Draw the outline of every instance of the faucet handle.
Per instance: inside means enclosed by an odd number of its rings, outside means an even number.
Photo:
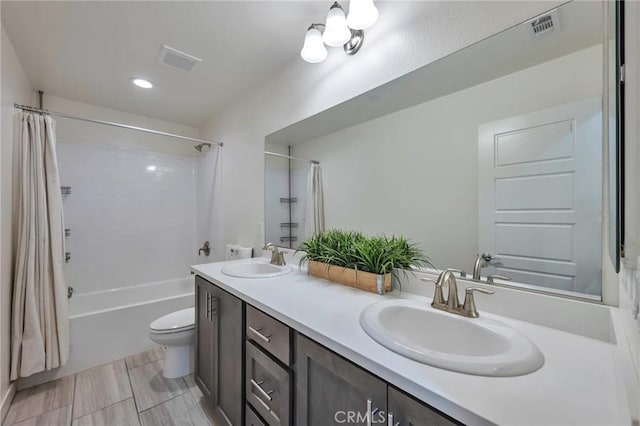
[[[448,270],[452,272],[457,273],[459,274],[461,278],[466,278],[467,275],[465,271],[461,270],[462,269],[449,268]]]
[[[427,282],[434,282],[435,284],[435,288],[434,295],[432,301],[432,306],[438,305],[442,306],[446,303],[444,299],[442,284],[443,283],[439,280],[435,280],[428,278],[421,278],[422,281]]]
[[[508,281],[512,280],[512,278],[506,276],[495,274],[487,276],[487,283],[494,283],[494,279],[498,279]]]
[[[463,315],[474,318],[478,318],[479,314],[476,307],[473,292],[475,291],[486,294],[493,294],[496,292],[482,288],[476,287],[470,287],[465,290],[465,298],[463,304],[462,311]]]

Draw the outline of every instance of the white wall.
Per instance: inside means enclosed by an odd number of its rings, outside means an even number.
[[[278,76],[266,83],[261,90],[248,93],[214,117],[202,127],[202,136],[224,142],[224,189],[222,195],[222,215],[224,223],[222,242],[237,242],[251,245],[257,249],[263,244],[264,236],[260,231],[264,218],[264,139],[267,135],[407,73],[415,69],[558,5],[562,2],[431,2],[428,13],[412,13],[413,2],[381,2],[378,6],[380,13],[379,21],[367,32],[365,45],[357,55],[349,57],[332,48],[328,59],[320,64],[308,64],[300,59],[297,52],[292,52],[292,60]],[[213,160],[202,161],[201,166],[207,170]],[[210,190],[202,186],[201,194],[208,194]]]
[[[33,101],[33,91],[27,79],[23,68],[16,55],[14,48],[3,27],[1,31],[1,60],[0,64],[1,74],[1,93],[2,107],[0,157],[0,254],[0,405],[9,395],[10,331],[10,323],[13,276],[13,256],[12,252],[14,220],[12,213],[13,181],[12,159],[14,151],[13,127],[14,113],[13,103],[20,103],[27,104]],[[5,415],[4,410],[9,407],[2,406],[3,411],[0,415],[0,423]]]
[[[439,269],[453,267],[469,271],[479,250],[478,243],[478,128],[481,124],[591,98],[602,97],[602,46],[598,45],[515,73],[504,77],[294,146],[293,155],[320,160],[323,170],[326,224],[328,228],[353,229],[369,234],[403,234],[420,245]]]

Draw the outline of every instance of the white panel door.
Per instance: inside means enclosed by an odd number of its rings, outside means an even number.
[[[594,99],[480,125],[479,132],[479,250],[499,257],[484,273],[510,276],[515,281],[553,289],[597,295],[601,294],[602,137],[601,99]]]

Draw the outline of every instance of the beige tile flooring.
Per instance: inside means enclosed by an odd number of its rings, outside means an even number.
[[[3,426],[195,426],[215,426],[214,416],[206,406],[200,392],[191,376],[175,379],[166,379],[161,375],[164,353],[160,346],[149,351],[18,392],[11,405]]]

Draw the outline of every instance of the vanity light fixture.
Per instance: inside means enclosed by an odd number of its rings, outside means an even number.
[[[322,39],[327,46],[336,47],[342,46],[348,42],[351,38],[351,31],[347,25],[346,17],[343,9],[338,2],[334,2],[327,15],[324,33],[323,32]]]
[[[350,0],[349,13],[347,17],[347,24],[351,29],[362,30],[369,28],[378,20],[379,13],[372,0]]]
[[[322,24],[312,24],[307,30],[303,47],[301,51],[301,57],[306,61],[310,63],[318,63],[324,61],[327,56],[327,51],[324,45],[322,34],[320,31],[319,26],[325,26]]]
[[[358,52],[364,41],[364,34],[363,29],[371,26],[377,20],[378,12],[372,0],[351,0],[349,16],[353,16],[352,21],[361,28],[357,28],[348,24],[350,18],[345,16],[344,9],[336,0],[330,8],[326,18],[326,24],[313,23],[308,29],[300,56],[306,61],[312,63],[318,63],[324,61],[328,55],[325,45],[333,47],[343,46],[345,53],[352,55]]]

